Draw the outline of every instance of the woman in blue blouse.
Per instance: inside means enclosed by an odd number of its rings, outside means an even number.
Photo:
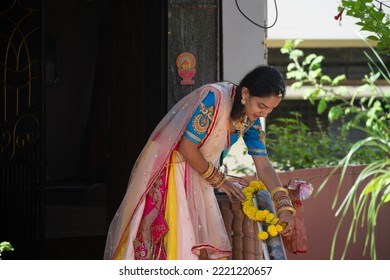
[[[260,124],[260,117],[265,118],[282,100],[285,94],[285,84],[281,73],[271,66],[258,66],[244,77],[238,86],[228,82],[208,84],[187,95],[172,108],[155,129],[138,159],[131,173],[126,194],[110,226],[105,251],[105,259],[197,259],[201,256],[210,259],[221,259],[231,256],[231,246],[214,192],[215,188],[226,193],[232,202],[236,199],[243,201],[245,197],[240,187],[226,178],[225,174],[219,169],[219,160],[222,153],[242,137],[248,148],[248,153],[252,156],[258,177],[267,187],[275,201],[289,200],[276,173],[268,159],[264,139],[264,133]],[[289,237],[294,226],[294,213],[289,206],[277,210],[280,223],[287,225],[281,234]]]

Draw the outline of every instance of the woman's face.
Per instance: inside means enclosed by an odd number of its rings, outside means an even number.
[[[247,116],[249,117],[250,121],[254,121],[256,119],[261,117],[266,118],[271,111],[278,106],[282,100],[282,97],[274,96],[274,95],[267,97],[263,97],[251,96],[247,88],[243,88],[242,92],[242,96],[245,100],[244,110]]]

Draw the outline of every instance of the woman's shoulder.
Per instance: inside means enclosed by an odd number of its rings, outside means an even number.
[[[204,85],[203,88],[205,88],[208,93],[212,92],[213,93],[217,96],[223,99],[230,99],[232,96],[234,88],[234,84],[233,84],[229,82],[215,82],[217,83],[212,83]]]
[[[215,83],[211,83],[206,86],[209,86],[210,88],[214,88],[220,91],[229,92],[233,88],[234,84],[230,82],[217,82]]]

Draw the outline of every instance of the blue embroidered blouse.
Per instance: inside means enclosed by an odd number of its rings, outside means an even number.
[[[214,95],[211,90],[195,111],[185,130],[184,135],[185,136],[196,144],[200,144],[206,135],[207,131],[210,126],[212,122],[215,109],[215,100]],[[261,127],[260,119],[256,119],[243,135],[243,139],[248,149],[248,154],[251,155],[264,156],[268,156],[265,144],[264,143],[264,136],[265,134]],[[238,130],[234,134],[230,134],[230,146],[237,142],[239,135]]]

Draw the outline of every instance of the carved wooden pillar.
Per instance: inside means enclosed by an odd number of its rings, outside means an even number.
[[[231,207],[233,215],[232,227],[233,231],[232,244],[233,255],[233,259],[243,260],[244,253],[243,250],[243,240],[244,236],[243,227],[244,214],[241,209],[241,204],[239,203],[231,203]]]
[[[231,204],[227,196],[218,196],[219,207],[220,207],[226,230],[229,237],[230,244],[232,244],[232,237],[234,233],[233,228],[232,230],[233,215],[231,207]],[[228,258],[231,259],[232,259],[232,257]]]
[[[258,228],[256,224],[255,223],[253,224],[255,231],[255,238],[254,236],[255,242],[255,247],[254,245],[255,251],[255,259],[258,260],[264,260],[264,257],[262,249],[262,241],[259,240],[257,236],[258,232]]]
[[[243,242],[243,259],[248,260],[253,260],[258,259],[259,256],[255,256],[259,254],[259,249],[258,251],[257,247],[262,244],[259,244],[259,240],[257,238],[257,230],[255,226],[255,223],[247,217],[245,216],[242,222],[242,226],[244,235]]]
[[[261,244],[257,237],[257,232],[258,232],[256,224],[244,215],[241,204],[240,202],[231,203],[225,194],[218,194],[217,197],[221,211],[221,212],[230,241],[232,245],[232,257],[229,259],[238,260],[247,260],[245,259],[256,260],[263,259]]]

